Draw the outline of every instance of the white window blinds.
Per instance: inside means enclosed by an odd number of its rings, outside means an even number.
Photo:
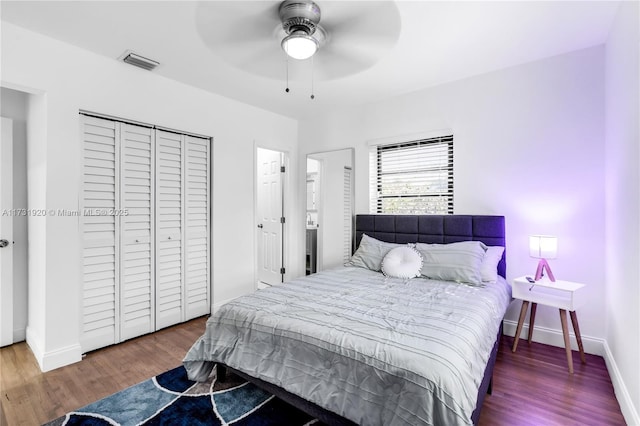
[[[402,214],[453,214],[453,135],[444,136],[394,144],[374,145],[370,146],[370,212],[375,213]]]

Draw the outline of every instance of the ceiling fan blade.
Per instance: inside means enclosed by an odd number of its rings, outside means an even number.
[[[329,33],[332,40],[343,38],[353,39],[358,38],[370,40],[374,43],[388,42],[395,43],[399,37],[401,25],[401,21],[398,9],[394,2],[388,1],[359,1],[355,2],[330,2],[323,6],[323,18],[320,23]]]
[[[279,52],[275,55],[271,52],[265,51],[260,52],[255,52],[255,54],[244,56],[242,58],[238,58],[237,65],[243,70],[256,75],[267,77],[272,79],[285,80],[287,71],[286,66],[286,60],[284,52]]]
[[[265,76],[272,78],[280,78],[286,71],[283,64],[284,54],[280,46],[279,34],[282,27],[278,14],[279,1],[219,1],[207,2],[200,2],[197,9],[196,20],[196,27],[202,41],[211,51],[231,65],[253,74]]]
[[[196,14],[196,28],[204,43],[213,50],[236,43],[271,43],[274,36],[274,31],[280,24],[277,12],[279,2],[269,1],[223,1],[219,2],[199,2]]]
[[[322,45],[317,54],[316,66],[318,79],[333,79],[353,74],[370,68],[394,46],[399,37],[401,24],[399,12],[394,2],[386,1],[369,1],[337,2],[322,4],[323,17],[320,23],[328,34],[326,42]]]
[[[332,80],[359,72],[369,68],[377,62],[377,57],[369,54],[361,50],[352,50],[335,48],[331,47],[318,52],[314,58],[314,76],[320,81]]]

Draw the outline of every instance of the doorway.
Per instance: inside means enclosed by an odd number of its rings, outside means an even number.
[[[13,190],[13,153],[13,120],[1,116],[0,131],[1,131],[0,146],[0,264],[0,346],[5,346],[14,343],[13,336],[13,213],[13,202],[12,198]]]
[[[284,231],[285,227],[284,204],[284,192],[286,168],[285,164],[286,158],[285,153],[257,147],[256,156],[256,208],[257,230],[257,274],[258,286],[279,284],[283,282],[285,273],[284,260]]]
[[[306,273],[308,274],[342,265],[348,262],[353,252],[354,183],[353,174],[354,152],[352,148],[307,154],[306,232]]]
[[[27,179],[27,127],[29,103],[33,95],[20,91],[2,87],[0,91],[2,120],[0,146],[0,239],[7,243],[1,242],[0,255],[0,347],[25,340],[28,317],[28,270],[27,259],[28,253],[27,228],[28,224]]]

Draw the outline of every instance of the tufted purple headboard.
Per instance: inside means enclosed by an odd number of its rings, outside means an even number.
[[[480,241],[490,246],[501,246],[506,247],[504,216],[478,215],[396,215],[362,214],[356,216],[356,248],[359,244],[363,233],[382,241],[398,243],[447,243],[473,240]],[[506,250],[498,266],[498,274],[506,278]]]

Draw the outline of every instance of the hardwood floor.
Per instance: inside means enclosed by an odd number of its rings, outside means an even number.
[[[0,384],[1,396],[0,425],[40,425],[71,411],[179,365],[187,350],[204,331],[204,317],[117,345],[89,353],[82,362],[42,374],[31,352],[24,342],[0,349]],[[521,341],[515,354],[510,349],[514,338],[503,336],[494,373],[493,393],[485,399],[480,420],[480,426],[553,425],[625,425],[603,358],[587,354],[587,364],[581,364],[576,352],[574,359],[575,374],[568,374],[565,349]]]
[[[516,353],[511,352],[513,337],[503,336],[501,341],[493,377],[493,392],[484,401],[479,426],[530,426],[613,425],[625,425],[603,357],[586,354],[586,364],[581,364],[579,352],[573,351],[574,374],[569,374],[565,349],[536,343],[529,344],[526,339],[520,339]]]
[[[189,348],[204,333],[206,318],[202,317],[183,324],[164,329],[155,333],[89,353],[81,362],[45,373],[41,373],[33,354],[24,342],[0,349],[1,425],[13,426],[18,425],[33,426],[40,425],[90,403],[145,380],[162,372],[178,366]]]

